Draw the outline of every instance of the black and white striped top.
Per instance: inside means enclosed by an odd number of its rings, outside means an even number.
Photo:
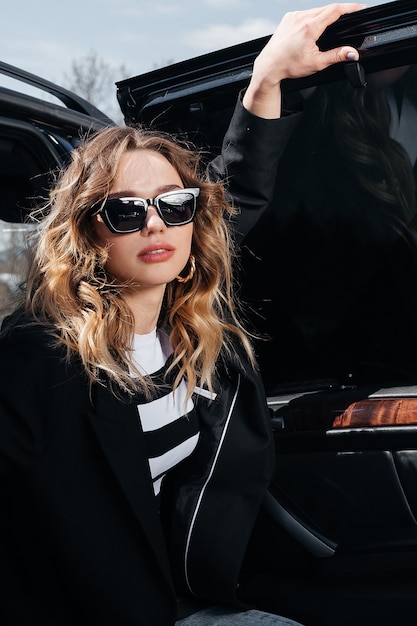
[[[152,375],[152,379],[156,387],[156,393],[148,402],[144,397],[140,400],[137,406],[146,444],[155,495],[159,494],[161,487],[162,481],[167,472],[191,454],[196,447],[199,436],[199,429],[197,416],[192,399],[186,400],[186,384],[184,380],[173,393],[171,385],[167,383],[165,376],[169,364],[172,351],[167,334],[156,330],[144,335],[135,335],[133,358],[140,372],[145,376]]]

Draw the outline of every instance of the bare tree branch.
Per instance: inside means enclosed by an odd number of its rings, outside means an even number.
[[[66,87],[84,98],[107,114],[113,120],[118,123],[123,123],[121,112],[117,103],[115,82],[123,79],[127,77],[127,71],[125,66],[113,67],[97,55],[95,51],[91,51],[85,56],[72,61],[70,73],[64,73],[64,79]]]

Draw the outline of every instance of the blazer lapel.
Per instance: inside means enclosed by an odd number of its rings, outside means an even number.
[[[105,387],[97,386],[95,407],[96,411],[89,413],[89,418],[104,453],[148,539],[154,553],[170,586],[172,587],[170,568],[165,541],[161,526],[152,484],[144,438],[139,419],[135,405],[128,405],[118,400]]]

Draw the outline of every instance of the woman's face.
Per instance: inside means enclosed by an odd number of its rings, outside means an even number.
[[[187,264],[190,255],[193,230],[193,224],[167,227],[153,206],[149,206],[144,228],[137,232],[126,234],[113,234],[98,215],[95,219],[95,231],[100,242],[109,247],[109,256],[106,265],[107,272],[120,282],[128,281],[138,290],[153,288],[162,289],[178,275]],[[148,150],[127,151],[121,158],[116,176],[110,191],[109,198],[130,197],[153,198],[162,193],[184,187],[178,173],[165,157],[156,152]]]

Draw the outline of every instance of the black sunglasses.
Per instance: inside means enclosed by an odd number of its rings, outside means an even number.
[[[163,193],[153,198],[112,198],[103,202],[98,209],[92,212],[91,217],[99,214],[109,230],[113,233],[133,233],[142,229],[145,225],[148,209],[151,205],[156,208],[159,216],[166,226],[182,226],[193,221],[197,209],[200,190],[197,186],[186,189],[177,189]]]
[[[119,234],[136,232],[144,229],[149,206],[155,207],[159,216],[167,226],[179,226],[187,224],[193,221],[198,206],[199,188],[189,188],[170,191],[149,199],[145,199],[138,197],[125,197],[109,199],[103,202],[97,210],[93,210],[91,216],[100,215],[111,232]]]

